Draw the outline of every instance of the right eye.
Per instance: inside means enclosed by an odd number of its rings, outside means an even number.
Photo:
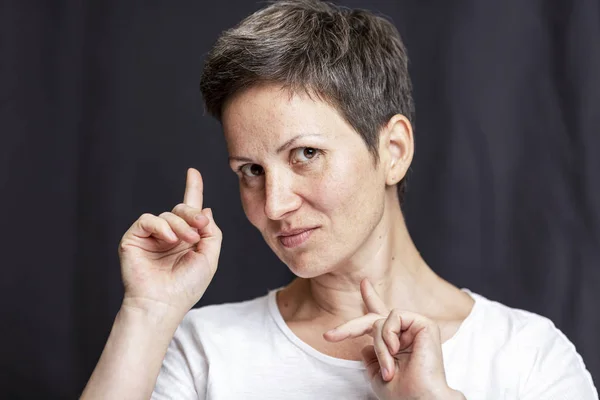
[[[264,170],[260,165],[256,164],[246,164],[242,166],[238,169],[245,175],[243,176],[252,177],[256,177],[262,175],[264,172]]]

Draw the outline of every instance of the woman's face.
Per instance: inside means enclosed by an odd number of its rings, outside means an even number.
[[[375,164],[362,138],[332,107],[322,101],[315,101],[304,95],[292,95],[275,85],[263,85],[250,88],[236,95],[228,101],[223,111],[223,126],[229,152],[231,168],[239,175],[242,205],[250,222],[261,232],[266,242],[278,256],[298,277],[310,278],[332,271],[348,262],[359,251],[381,219],[384,208],[386,185],[385,172]]]

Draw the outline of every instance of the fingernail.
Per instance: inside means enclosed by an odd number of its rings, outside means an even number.
[[[386,368],[382,368],[381,371],[382,377],[385,381],[387,379],[388,373],[387,369]]]

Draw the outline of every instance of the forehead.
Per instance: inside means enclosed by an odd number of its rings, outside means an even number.
[[[318,134],[331,137],[341,134],[344,130],[351,129],[335,109],[326,103],[302,93],[293,93],[275,84],[265,84],[254,86],[238,93],[227,101],[223,109],[222,120],[223,128],[229,151],[236,149],[276,147],[290,138],[300,134]]]

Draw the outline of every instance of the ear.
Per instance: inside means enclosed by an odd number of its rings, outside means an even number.
[[[380,138],[380,150],[381,158],[386,176],[386,184],[391,186],[399,183],[405,176],[411,164],[414,152],[414,148],[413,133],[411,123],[404,115],[395,114],[388,122],[382,130]]]

